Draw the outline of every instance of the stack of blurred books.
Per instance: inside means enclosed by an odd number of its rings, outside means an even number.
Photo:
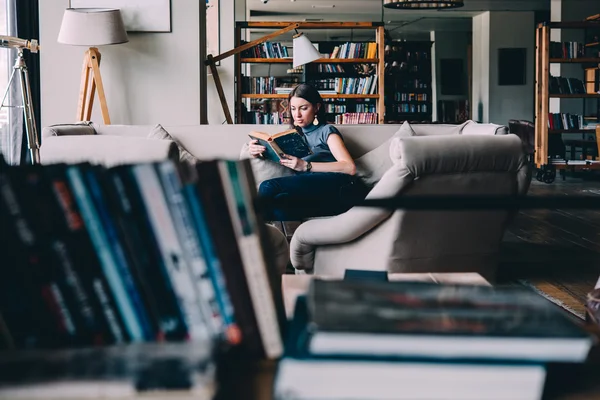
[[[286,345],[286,352],[277,372],[275,393],[277,399],[412,399],[541,399],[546,375],[545,364],[549,362],[580,362],[585,359],[592,344],[592,337],[560,313],[554,305],[528,289],[399,282],[360,282],[313,280],[307,296],[298,298]]]

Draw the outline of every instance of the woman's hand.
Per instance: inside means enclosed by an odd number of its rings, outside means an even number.
[[[263,146],[258,144],[258,140],[254,139],[253,139],[249,141],[248,146],[248,151],[251,156],[255,158],[263,156],[262,155],[262,153],[267,149]]]
[[[281,161],[280,159],[280,164],[296,171],[302,172],[306,171],[307,163],[307,162],[300,158],[285,154],[284,155],[283,153]]]

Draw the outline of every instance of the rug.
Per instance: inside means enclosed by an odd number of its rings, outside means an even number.
[[[569,292],[572,292],[559,284],[559,285],[542,280],[533,281],[525,280],[518,280],[518,283],[531,289],[548,300],[566,311],[582,320],[585,320],[585,298]]]

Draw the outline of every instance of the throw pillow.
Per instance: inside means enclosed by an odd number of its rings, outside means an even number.
[[[245,143],[242,148],[240,154],[240,159],[245,159],[250,158],[250,161],[257,187],[264,181],[275,178],[287,176],[292,176],[297,173],[293,170],[276,163],[259,158],[250,157],[248,150],[248,143]]]
[[[169,140],[174,141],[177,146],[179,150],[179,160],[182,162],[195,163],[198,159],[190,153],[176,140],[159,124],[157,124],[146,138],[154,139]]]
[[[397,155],[395,148],[392,156],[392,142],[394,138],[415,136],[414,130],[406,120],[394,135],[379,146],[355,160],[357,174],[367,186],[372,187],[380,180],[383,175],[393,164],[392,159],[399,159],[399,152]]]

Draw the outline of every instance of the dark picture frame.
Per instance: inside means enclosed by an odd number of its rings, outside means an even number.
[[[498,50],[498,86],[513,86],[526,85],[526,68],[527,48],[502,48]]]
[[[464,60],[458,58],[456,59],[440,59],[440,75],[441,95],[466,95]]]

